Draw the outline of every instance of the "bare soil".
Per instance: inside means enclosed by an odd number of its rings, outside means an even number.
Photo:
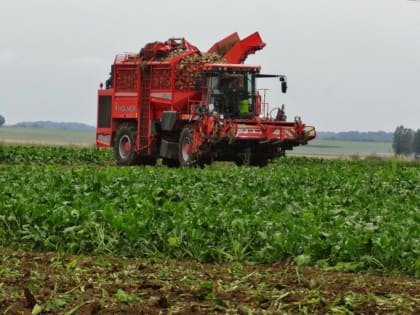
[[[188,261],[154,259],[78,256],[56,253],[48,253],[24,251],[0,248],[0,314],[197,314],[392,314],[420,314],[420,280],[416,278],[388,275],[326,271],[310,267],[297,267],[290,261],[268,266],[250,266],[237,263],[215,264],[204,264]]]

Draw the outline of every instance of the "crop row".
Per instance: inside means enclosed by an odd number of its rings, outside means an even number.
[[[0,164],[21,164],[52,165],[50,164],[65,165],[85,164],[94,165],[104,165],[113,159],[111,150],[100,150],[90,147],[75,147],[53,146],[4,146],[0,145]]]
[[[201,169],[154,167],[91,167],[82,165],[62,167],[58,165],[0,165],[0,246],[17,246],[46,250],[62,250],[66,252],[186,258],[202,261],[245,261],[253,263],[270,263],[293,257],[298,264],[315,264],[325,267],[333,266],[343,270],[377,269],[414,275],[420,273],[420,242],[418,230],[420,223],[420,165],[390,161],[331,161],[301,158],[285,158],[264,168],[213,167]]]

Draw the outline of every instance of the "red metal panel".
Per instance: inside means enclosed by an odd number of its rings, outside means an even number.
[[[244,62],[247,57],[251,54],[253,54],[258,50],[262,49],[266,44],[262,40],[258,32],[256,32],[236,43],[224,56],[224,57],[228,63],[235,63],[240,64]]]
[[[111,120],[111,128],[97,128],[96,131],[96,145],[99,147],[109,147],[111,142],[112,128],[112,118]],[[109,96],[113,98],[114,93],[114,89],[101,89],[99,90],[98,91],[98,98],[97,123],[99,120],[99,97],[102,96]]]
[[[216,53],[220,55],[220,56],[224,56],[236,43],[240,41],[240,40],[239,36],[237,32],[234,32],[223,39],[215,43],[208,51],[208,53]]]
[[[119,91],[132,91],[136,90],[137,86],[137,78],[138,74],[136,68],[134,68],[130,67],[130,68],[118,66],[116,70],[116,90]]]
[[[136,97],[130,97],[122,96],[120,97],[116,96],[113,103],[112,110],[112,117],[115,118],[137,118],[138,116],[138,98]]]

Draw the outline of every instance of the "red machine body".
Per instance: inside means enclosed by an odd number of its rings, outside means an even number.
[[[287,122],[283,107],[270,110],[265,100],[265,90],[262,96],[256,85],[258,78],[276,77],[280,79],[283,93],[287,88],[286,76],[280,75],[260,74],[260,66],[243,64],[248,55],[262,49],[265,45],[257,32],[241,40],[236,32],[210,47],[209,52],[203,53],[183,38],[147,44],[139,53],[130,53],[117,55],[111,69],[111,73],[105,87],[98,90],[98,113],[96,142],[98,147],[113,147],[118,165],[155,164],[158,158],[162,158],[163,164],[187,166],[208,163],[217,160],[235,161],[239,165],[266,165],[270,159],[282,155],[295,146],[305,144],[316,136],[314,127],[307,126],[298,119]]]

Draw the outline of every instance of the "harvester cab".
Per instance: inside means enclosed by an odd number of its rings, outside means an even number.
[[[257,79],[262,78],[278,78],[281,83],[281,89],[282,93],[287,93],[287,77],[283,75],[259,74],[260,69],[256,66],[243,66],[220,64],[207,65],[207,69],[204,73],[197,75],[197,89],[202,89],[202,94],[208,107],[210,112],[221,115],[222,118],[247,119],[255,116],[266,117],[277,120],[285,120],[284,106],[274,108],[279,112],[275,115],[271,115],[273,111],[268,112],[269,109],[266,100],[266,95],[267,89],[261,89],[262,93],[257,88]]]
[[[255,84],[255,78],[256,68],[232,68],[225,65],[212,65],[211,70],[204,72],[205,82],[204,91],[203,95],[211,111],[218,114],[223,118],[239,118],[244,119],[252,117],[256,115],[257,108],[256,104],[257,100],[257,96]]]

